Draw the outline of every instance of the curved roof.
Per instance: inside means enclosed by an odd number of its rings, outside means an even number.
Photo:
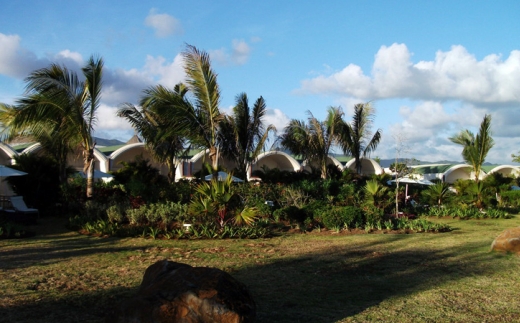
[[[99,149],[106,154],[109,153],[109,159],[110,158],[115,159],[120,155],[130,150],[132,150],[138,148],[142,148],[146,145],[143,143],[134,143],[132,144],[107,147],[103,147]],[[112,152],[109,152],[109,150],[115,148]]]
[[[18,152],[9,145],[2,142],[0,142],[0,148],[8,157],[12,159],[13,158],[18,155]]]
[[[516,166],[508,165],[487,165],[482,167],[482,168],[487,174],[496,173],[500,173],[506,176],[513,175],[518,175],[520,172],[520,167]]]
[[[361,158],[361,173],[364,174],[376,174],[378,175],[383,173],[384,171],[382,167],[374,160],[367,158]],[[355,158],[351,158],[345,165],[343,169],[349,169],[353,171],[356,171],[355,162]]]
[[[253,163],[253,168],[261,164],[269,159],[273,160],[273,164],[281,164],[287,167],[283,170],[290,170],[286,168],[289,168],[293,171],[300,171],[301,167],[300,163],[293,157],[286,153],[281,151],[266,151],[268,152],[261,153],[256,159]],[[268,166],[267,163],[263,163]]]

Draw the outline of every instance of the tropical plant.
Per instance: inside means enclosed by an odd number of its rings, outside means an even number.
[[[368,204],[376,207],[380,209],[386,208],[390,203],[388,193],[388,189],[375,179],[373,179],[366,182],[364,189],[365,196],[365,200]]]
[[[308,125],[304,121],[292,119],[285,128],[284,132],[279,139],[281,146],[289,150],[293,153],[300,156],[310,164],[314,163],[318,164],[322,179],[327,177],[327,160],[331,147],[338,142],[343,123],[342,119],[343,113],[340,107],[330,107],[327,111],[327,117],[322,123],[314,117],[310,111],[308,111]]]
[[[353,118],[351,123],[343,123],[343,125],[339,131],[341,137],[339,142],[345,154],[351,155],[355,160],[356,173],[361,174],[362,167],[361,162],[361,158],[365,158],[376,149],[381,139],[382,131],[380,128],[372,135],[370,128],[373,122],[374,110],[369,103],[360,103],[355,105]]]
[[[478,134],[476,136],[470,131],[466,129],[455,135],[449,138],[452,142],[463,146],[462,156],[465,161],[473,167],[475,182],[479,182],[480,178],[481,168],[489,151],[494,145],[494,141],[491,135],[491,115],[485,115],[480,127]]]
[[[487,183],[480,181],[482,182],[473,182],[468,188],[468,193],[470,194],[473,205],[479,209],[481,209],[488,205],[489,205],[491,198],[495,196],[492,193],[492,189],[485,184]]]
[[[176,119],[167,118],[172,115],[164,112],[170,109],[183,109],[187,103],[184,96],[187,92],[187,88],[182,84],[177,84],[173,90],[168,89],[163,86],[159,85],[150,88],[143,91],[143,95],[140,102],[140,109],[129,103],[123,104],[118,110],[117,115],[124,118],[129,121],[138,134],[145,140],[146,146],[156,161],[167,164],[168,169],[168,181],[172,184],[175,180],[176,165],[178,158],[186,154],[187,150],[187,141],[184,133],[175,126]]]
[[[248,98],[245,92],[236,96],[236,103],[231,116],[227,116],[220,124],[219,134],[221,153],[235,162],[238,170],[237,176],[247,179],[246,173],[247,169],[258,156],[265,147],[266,142],[270,133],[277,130],[273,125],[264,126],[263,121],[266,111],[266,103],[262,96],[255,101],[252,112],[248,104]]]
[[[91,56],[88,62],[82,69],[85,80],[81,81],[75,72],[71,71],[65,67],[54,64],[47,68],[40,69],[32,72],[26,80],[26,94],[13,106],[2,105],[3,114],[0,118],[8,130],[8,137],[13,138],[20,135],[29,135],[41,141],[41,145],[46,145],[47,151],[57,150],[60,154],[59,161],[61,165],[60,178],[63,182],[66,178],[66,155],[80,146],[83,151],[84,171],[87,176],[87,190],[86,194],[89,199],[93,196],[94,151],[95,143],[92,137],[93,128],[96,122],[96,112],[99,107],[102,82],[103,59]]]
[[[453,194],[449,189],[449,184],[444,182],[439,182],[429,186],[426,190],[422,191],[422,194],[432,202],[438,205],[438,206],[442,205],[445,201],[453,195]]]
[[[184,63],[184,68],[186,75],[186,85],[190,93],[191,101],[187,104],[183,105],[183,109],[174,109],[168,113],[172,114],[171,119],[176,121],[172,131],[183,131],[188,137],[190,142],[193,146],[209,150],[209,156],[214,175],[218,168],[218,137],[219,125],[224,119],[225,115],[219,110],[220,96],[220,89],[217,82],[217,75],[212,69],[209,55],[188,44],[186,49],[183,53]]]
[[[191,214],[204,220],[215,218],[221,227],[230,221],[236,224],[252,224],[259,213],[256,208],[242,205],[239,195],[234,192],[233,188],[232,175],[226,179],[221,181],[213,178],[210,182],[203,182],[196,187],[194,197],[191,202],[188,209]]]

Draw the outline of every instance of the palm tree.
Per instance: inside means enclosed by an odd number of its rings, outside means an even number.
[[[176,120],[168,119],[168,110],[182,108],[186,105],[185,96],[187,89],[183,84],[177,84],[172,91],[160,85],[152,87],[143,91],[143,95],[140,101],[141,110],[129,103],[124,103],[117,112],[118,116],[127,119],[139,135],[145,140],[147,148],[151,153],[154,159],[161,163],[165,163],[168,168],[168,180],[171,184],[175,181],[176,165],[176,159],[186,153],[188,149],[186,147],[187,143],[186,136],[175,127]]]
[[[220,89],[217,82],[217,76],[211,67],[210,57],[206,52],[198,50],[195,46],[187,45],[187,49],[183,52],[184,62],[184,68],[187,78],[187,87],[193,97],[193,103],[185,106],[185,109],[177,109],[176,118],[178,120],[177,127],[189,131],[190,137],[190,141],[193,145],[209,149],[209,156],[214,173],[216,173],[218,166],[218,136],[219,124],[223,120],[225,115],[219,111],[220,95]]]
[[[61,184],[65,183],[67,179],[67,159],[72,150],[66,138],[61,138],[60,128],[62,125],[58,122],[50,122],[46,123],[42,122],[36,125],[41,128],[30,133],[29,133],[28,129],[18,129],[13,123],[19,109],[13,105],[0,104],[0,123],[3,125],[4,139],[8,141],[15,139],[15,137],[28,137],[28,139],[38,142],[41,146],[44,153],[54,161],[58,171],[58,179]]]
[[[235,161],[238,171],[238,176],[243,176],[247,178],[246,174],[248,166],[255,160],[264,148],[270,132],[277,130],[273,125],[264,126],[262,120],[266,112],[266,103],[262,96],[255,101],[252,112],[248,104],[248,99],[246,93],[242,93],[236,96],[236,104],[233,110],[232,116],[227,116],[220,124],[219,138],[220,140],[221,154]]]
[[[339,138],[339,130],[342,129],[342,119],[343,113],[340,107],[330,107],[327,112],[327,117],[322,123],[314,117],[308,110],[308,125],[303,121],[292,119],[284,129],[284,133],[279,139],[281,146],[289,150],[296,155],[301,155],[303,159],[312,162],[318,163],[321,173],[321,178],[326,178],[327,174],[327,160],[331,146],[337,143]]]
[[[345,154],[351,155],[355,160],[356,173],[361,174],[361,158],[367,157],[370,153],[376,149],[381,139],[382,131],[380,128],[372,135],[370,129],[373,122],[374,111],[369,103],[361,103],[355,105],[353,119],[351,123],[344,123],[341,134],[340,144]]]
[[[435,202],[438,206],[442,206],[443,202],[450,198],[453,194],[449,189],[449,184],[445,182],[439,182],[432,185],[431,185],[425,190],[421,193],[431,201]]]
[[[365,195],[365,199],[368,204],[376,207],[380,209],[384,209],[389,203],[388,189],[384,186],[376,179],[373,179],[366,182],[364,189]]]
[[[462,156],[465,162],[471,165],[473,168],[475,178],[475,182],[478,183],[482,166],[489,151],[494,145],[494,141],[491,135],[491,115],[485,115],[480,127],[478,134],[476,136],[470,131],[466,129],[454,136],[449,138],[452,142],[463,146]]]
[[[102,83],[103,59],[91,56],[87,63],[82,69],[85,80],[81,81],[75,72],[69,70],[65,67],[54,64],[47,68],[40,69],[31,73],[27,79],[26,93],[15,106],[3,106],[5,112],[1,118],[6,123],[9,139],[21,134],[28,134],[40,139],[46,138],[50,140],[40,142],[50,151],[59,146],[61,153],[66,154],[80,146],[83,151],[84,171],[87,175],[87,198],[91,198],[93,194],[94,152],[95,143],[92,137],[93,128],[96,121],[96,113],[99,106]]]

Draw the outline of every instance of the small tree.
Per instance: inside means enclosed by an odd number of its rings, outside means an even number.
[[[475,182],[478,183],[482,166],[489,151],[494,145],[494,141],[491,135],[491,115],[485,115],[483,120],[481,123],[479,131],[476,136],[470,131],[466,129],[454,136],[449,138],[452,142],[463,146],[462,156],[465,162],[471,165],[473,168],[475,178]]]

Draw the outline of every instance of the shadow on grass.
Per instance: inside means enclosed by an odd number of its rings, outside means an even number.
[[[343,251],[337,249],[294,259],[289,259],[232,273],[250,288],[257,303],[258,322],[334,322],[357,314],[390,298],[405,296],[418,291],[422,291],[452,281],[456,281],[468,276],[483,275],[494,270],[488,264],[495,255],[489,254],[466,253],[460,250],[440,251],[423,250],[419,248],[413,250],[392,252],[378,252],[369,247],[352,250],[347,247]],[[474,247],[480,248],[481,244]]]
[[[0,241],[0,269],[24,268],[29,266],[38,265],[44,265],[54,263],[64,258],[84,256],[101,253],[115,253],[125,251],[130,251],[143,248],[124,247],[120,247],[120,238],[100,238],[82,235],[71,231],[65,227],[66,220],[57,218],[49,218],[47,219],[41,219],[38,224],[27,227],[27,230],[35,233],[34,236],[26,238],[5,240]]]
[[[257,322],[334,322],[355,315],[388,299],[405,296],[472,276],[485,275],[498,269],[493,264],[494,254],[476,251],[482,248],[482,244],[467,244],[447,250],[436,250],[411,246],[393,251],[391,247],[384,247],[385,243],[398,242],[401,246],[407,244],[406,237],[397,235],[351,245],[346,241],[328,246],[324,243],[307,254],[296,257],[278,258],[230,272],[234,276],[248,286],[257,304]],[[43,293],[40,301],[0,306],[0,321],[13,322],[101,322],[108,311],[122,300],[132,296],[137,288],[111,288],[105,289],[101,286],[97,291],[67,291],[62,294],[48,295]],[[45,252],[52,254],[48,260],[59,261],[61,257],[76,256],[109,251],[117,253],[120,249],[108,247],[114,242],[109,239],[86,239],[81,238],[58,241]],[[7,257],[23,266],[23,262],[30,262],[31,254],[36,251],[30,249],[19,255],[4,253],[0,254],[3,260]],[[431,235],[432,241],[440,237]]]

